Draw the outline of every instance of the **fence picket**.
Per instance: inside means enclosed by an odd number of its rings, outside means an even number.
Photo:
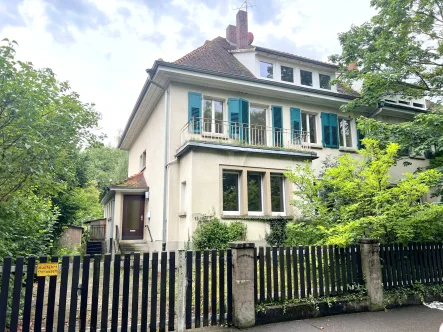
[[[231,249],[228,249],[227,252],[227,321],[228,325],[232,324],[232,253]]]
[[[121,311],[122,315],[121,326],[121,330],[122,332],[126,332],[128,327],[129,304],[129,291],[130,283],[129,285],[130,277],[130,272],[131,254],[125,254],[124,256],[123,279],[123,287],[122,292],[123,290],[122,296],[123,294],[122,303],[122,307]]]
[[[300,295],[299,288],[298,275],[299,277],[298,269],[297,250],[296,246],[292,247],[292,254],[293,268],[294,288],[294,296],[297,300],[298,299]]]
[[[216,250],[212,250],[211,255],[211,288],[211,325],[214,326],[217,324],[217,252]]]
[[[334,252],[335,264],[336,280],[336,284],[337,294],[342,294],[341,283],[340,264],[341,266],[340,261],[339,248],[336,246],[334,246]]]
[[[317,264],[318,270],[319,288],[319,294],[321,297],[324,296],[324,282],[323,275],[322,256],[322,249],[321,245],[316,247],[317,251]]]
[[[434,283],[437,284],[439,279],[439,272],[437,263],[436,252],[436,243],[432,243],[432,260],[433,264],[434,278]]]
[[[271,249],[270,247],[266,247],[266,257],[265,255],[266,261],[266,277],[267,293],[266,291],[267,298],[268,300],[272,300],[272,279],[271,275],[272,271],[271,264]]]
[[[279,300],[279,296],[278,277],[278,260],[277,256],[278,248],[276,247],[272,247],[272,257],[273,277],[273,285],[274,297],[274,301],[278,301]]]
[[[92,258],[94,258],[93,271],[93,280],[92,295],[91,312],[90,331],[95,332],[97,329],[98,304],[99,294],[100,267],[100,263],[101,255],[96,255]]]
[[[142,295],[141,317],[141,330],[142,332],[146,332],[148,327],[147,325],[148,323],[148,314],[149,284],[149,272],[150,254],[148,253],[144,253],[143,256],[143,261],[142,284],[142,292],[141,297]]]
[[[345,249],[346,261],[347,280],[347,290],[351,289],[352,283],[352,276],[351,257],[351,249],[352,248],[348,247]]]
[[[310,254],[310,250],[309,246],[305,246],[304,250],[305,252],[305,261],[306,281],[306,295],[309,296],[312,294],[311,281],[311,271]]]
[[[131,325],[131,331],[135,332],[137,331],[138,321],[138,311],[139,289],[140,267],[140,253],[134,253],[133,263],[133,267],[132,290],[132,302]]]
[[[286,247],[286,252],[285,254],[286,258],[286,262],[287,282],[287,286],[288,284],[287,293],[287,297],[288,299],[292,299],[293,297],[292,280],[291,257],[291,252],[290,247]]]
[[[259,271],[260,297],[260,303],[264,303],[265,299],[265,291],[264,272],[264,249],[265,248],[261,247],[259,249]]]
[[[68,282],[69,263],[70,259],[69,256],[62,256],[61,272],[61,276],[60,287],[58,307],[58,314],[57,331],[65,331],[65,322],[66,302]]]
[[[204,327],[208,326],[209,316],[209,250],[205,250],[204,253],[204,257],[203,278],[203,325]]]
[[[26,285],[25,296],[23,310],[22,328],[22,332],[30,332],[31,313],[33,292],[34,278],[35,266],[36,258],[32,256],[27,259]],[[71,305],[74,299],[74,298],[71,294]],[[78,268],[76,272],[77,274],[77,285],[78,283]],[[79,265],[79,258],[77,255],[78,261],[78,267]],[[74,267],[75,265],[75,257],[74,259]],[[76,304],[76,297],[75,299],[75,306]],[[72,281],[74,282],[74,276]],[[73,285],[74,288],[74,283]],[[75,319],[74,322],[75,324]]]
[[[161,261],[160,284],[160,303],[159,326],[159,330],[163,332],[166,330],[166,291],[167,275],[166,277],[167,269],[167,252],[162,250],[161,255]]]
[[[3,263],[2,281],[0,291],[0,331],[5,331],[6,327],[6,322],[8,302],[10,277],[12,262],[12,257],[5,257]]]
[[[438,283],[441,283],[443,278],[442,269],[441,259],[442,260],[440,249],[441,249],[441,245],[442,244],[438,243],[436,245],[436,256],[438,272]]]
[[[192,326],[192,257],[192,251],[187,251],[186,256],[186,278],[187,282],[186,295],[186,304],[185,317],[186,329],[190,329]]]
[[[312,247],[311,250],[311,258],[312,272],[313,290],[313,295],[314,297],[318,297],[317,278],[317,268],[316,264],[315,247]]]
[[[111,258],[112,260],[111,254],[106,254],[104,257],[103,283],[102,298],[101,322],[101,323],[100,327],[102,332],[103,331],[107,331],[108,325],[108,316],[109,302],[110,280],[110,270]]]
[[[35,332],[40,332],[42,327],[42,318],[43,310],[44,296],[45,282],[46,278],[44,277],[37,277],[37,293],[35,310],[34,329]],[[48,258],[43,256],[39,258],[39,262],[42,263],[46,263]]]
[[[352,284],[358,284],[358,280],[357,265],[356,244],[351,246],[351,250],[352,272]]]
[[[346,268],[347,264],[346,263],[345,248],[339,248],[340,256],[340,265],[341,271],[342,289],[342,293],[345,293],[347,290],[347,277]]]
[[[285,301],[286,295],[285,275],[285,264],[284,259],[285,261],[284,252],[284,247],[280,247],[279,250],[279,257],[280,277],[280,301]]]
[[[225,313],[225,307],[224,280],[224,272],[225,274],[224,267],[225,269],[224,251],[220,249],[219,254],[219,318],[220,316],[219,323],[221,325],[223,325],[225,321],[224,317]],[[257,281],[257,275],[256,273],[255,278]],[[255,266],[256,268],[257,264],[255,261]],[[255,296],[256,300],[257,296]]]
[[[325,294],[326,296],[330,296],[330,291],[329,274],[329,270],[328,265],[329,267],[328,260],[328,248],[325,244],[322,249],[323,249],[324,268],[324,272],[325,288]]]
[[[151,304],[150,327],[150,331],[155,332],[157,329],[157,302],[158,288],[157,290],[158,284],[158,252],[154,252],[152,255],[152,263],[151,286]],[[188,251],[187,259],[189,258],[192,264],[192,251],[190,254]],[[188,288],[192,287],[190,281],[193,280],[189,276],[188,283]],[[192,276],[192,265],[187,272],[188,277],[190,272]]]
[[[15,269],[14,284],[12,296],[12,305],[11,312],[10,327],[9,325],[10,332],[16,332],[18,328],[19,313],[20,307],[20,302],[22,283],[23,271],[23,267],[24,261],[23,257],[18,257],[15,262]]]
[[[298,249],[299,263],[299,267],[300,287],[300,296],[301,298],[305,298],[306,296],[305,281],[304,274],[304,250],[302,246],[299,246]]]
[[[115,254],[114,259],[114,265],[113,286],[112,309],[111,326],[111,330],[112,332],[116,332],[118,328],[119,303],[120,279],[120,272],[121,258],[120,254]]]
[[[78,295],[79,274],[80,266],[80,256],[74,256],[73,262],[71,288],[71,296],[69,316],[69,332],[76,332],[76,317],[77,313]]]

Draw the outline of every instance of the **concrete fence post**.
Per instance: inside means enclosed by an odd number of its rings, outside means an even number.
[[[177,307],[177,331],[181,332],[185,330],[185,291],[187,286],[186,273],[186,250],[178,250],[178,284]]]
[[[232,295],[233,301],[232,305],[233,313],[233,325],[239,329],[253,327],[256,319],[254,293],[254,277],[255,279],[254,269],[255,257],[254,259],[255,249],[255,244],[246,242],[234,242],[229,244],[229,246],[232,250]]]
[[[380,249],[378,239],[362,239],[358,242],[360,243],[361,255],[362,269],[365,280],[367,290],[370,303],[370,310],[374,311],[383,309],[383,292],[382,277],[380,261]]]

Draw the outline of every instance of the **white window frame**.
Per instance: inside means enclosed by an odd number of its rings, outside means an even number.
[[[243,172],[234,170],[226,169],[227,170],[222,170],[222,188],[221,186],[222,192],[222,205],[221,207],[223,211],[223,215],[229,216],[230,215],[235,215],[233,216],[239,215],[241,214],[242,206],[241,202],[242,202],[241,194],[242,194],[241,186],[242,184],[242,173]],[[238,188],[237,192],[238,202],[238,211],[224,211],[223,208],[223,203],[224,205],[223,198],[223,176],[225,173],[228,174],[234,174],[238,175],[237,188]]]
[[[274,216],[286,216],[287,211],[286,204],[286,179],[283,173],[282,174],[278,173],[270,173],[269,180],[269,184],[271,188],[271,178],[274,174],[274,176],[278,175],[281,176],[282,181],[283,207],[283,212],[273,212],[272,209],[272,193],[270,198],[271,200],[271,207],[270,205],[271,215]]]
[[[321,89],[327,91],[332,91],[332,86],[333,85],[329,84],[330,88],[329,89],[321,88],[320,77],[320,75],[327,76],[329,76],[330,79],[329,82],[333,79],[331,74],[320,72],[318,74],[318,85],[319,89]]]
[[[280,63],[280,81],[286,83],[291,84],[295,84],[296,82],[296,68],[293,66],[282,63]],[[282,80],[282,71],[281,69],[283,66],[289,68],[291,68],[293,71],[293,81],[291,82],[286,81]]]
[[[260,182],[261,190],[261,206],[262,210],[260,211],[249,211],[249,199],[248,195],[249,193],[247,192],[246,198],[248,207],[248,215],[251,216],[263,216],[264,214],[264,185],[264,174],[259,172],[250,171],[248,172],[247,170],[247,173],[251,173],[251,175],[259,175],[261,178]],[[246,180],[246,190],[248,191],[248,183]],[[246,174],[246,178],[247,176],[249,174]]]
[[[249,139],[251,139],[251,131],[252,127],[251,118],[251,110],[252,108],[259,109],[263,109],[265,112],[266,121],[265,128],[265,132],[266,146],[269,146],[269,139],[268,135],[271,130],[268,130],[268,124],[270,120],[269,111],[269,107],[270,106],[251,103],[249,103],[249,110],[248,114],[249,120],[248,118],[249,128]]]
[[[146,150],[144,150],[140,156],[139,159],[139,165],[140,171],[141,171],[146,168]]]
[[[353,134],[355,130],[352,119],[344,117],[338,117],[338,129],[342,139],[344,144],[346,144],[345,134],[344,130],[346,129],[341,129],[340,126],[340,121],[343,119],[349,121],[349,126],[351,141],[351,146],[344,146],[340,145],[340,136],[339,139],[339,148],[347,149],[351,149],[355,148],[355,145],[356,139],[355,139]]]
[[[225,132],[230,128],[227,124],[225,127],[226,115],[226,109],[225,100],[220,99],[218,98],[207,96],[203,96],[202,103],[203,107],[202,108],[202,126],[201,131],[203,134],[206,133],[210,133],[213,135],[227,136],[229,134]],[[216,122],[215,121],[215,102],[218,102],[222,104],[222,116],[223,118],[222,123],[223,129],[223,133],[216,133],[215,126]],[[204,109],[205,101],[211,101],[212,114],[211,115],[211,131],[205,131],[204,122]]]
[[[319,139],[318,120],[318,113],[309,112],[304,110],[301,110],[300,126],[302,133],[303,131],[309,132],[310,124],[309,115],[307,118],[307,128],[305,128],[309,130],[304,130],[302,118],[303,114],[310,115],[314,115],[315,119],[315,126],[316,132],[315,134],[316,142],[311,142],[310,139],[310,135],[307,136],[307,143],[312,144],[319,144]]]
[[[266,59],[258,59],[258,74],[259,78],[269,80],[275,80],[276,74],[277,63],[274,61]],[[261,76],[261,62],[267,63],[272,65],[273,69],[273,77],[271,78]]]
[[[300,68],[299,72],[300,72],[299,74],[300,78],[300,85],[303,86],[313,88],[315,88],[314,75],[314,71],[306,69]],[[301,71],[309,72],[311,73],[311,77],[312,85],[308,85],[302,84],[302,80]]]

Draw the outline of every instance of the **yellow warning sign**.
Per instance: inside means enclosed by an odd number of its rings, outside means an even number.
[[[38,277],[47,276],[57,276],[58,274],[58,263],[39,263],[37,266],[37,275]]]

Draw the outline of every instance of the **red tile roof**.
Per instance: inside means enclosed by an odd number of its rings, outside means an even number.
[[[142,171],[138,173],[131,176],[125,180],[122,181],[111,185],[111,188],[121,187],[134,188],[148,188],[147,184],[146,182]]]

